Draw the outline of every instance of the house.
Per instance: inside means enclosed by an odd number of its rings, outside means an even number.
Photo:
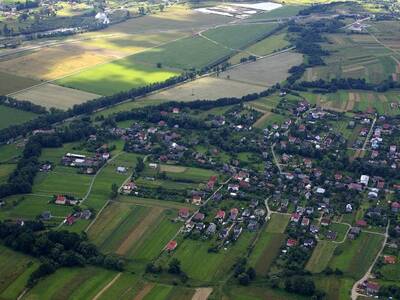
[[[367,175],[361,175],[360,179],[360,183],[366,186],[368,186],[369,180],[369,176]]]
[[[354,210],[353,209],[351,204],[347,204],[345,208],[346,213],[350,213]]]
[[[46,221],[50,220],[52,216],[50,211],[44,211],[41,215],[41,219],[45,221]]]
[[[326,234],[326,238],[330,240],[336,240],[337,236],[337,233],[333,231],[329,230],[328,231]]]
[[[387,264],[395,264],[397,259],[396,256],[390,255],[384,255],[384,263]]]
[[[361,228],[359,227],[352,227],[349,232],[348,237],[349,239],[353,240],[357,238],[361,232]]]
[[[240,226],[238,226],[234,228],[233,235],[233,239],[236,240],[237,240],[242,232],[242,227]]]
[[[193,220],[196,221],[203,221],[205,217],[206,216],[202,213],[199,212],[197,213],[193,216]]]
[[[329,226],[331,221],[330,220],[330,219],[326,217],[321,219],[321,224],[320,222],[321,226]]]
[[[181,208],[179,211],[179,217],[183,219],[185,219],[189,218],[190,214],[190,212],[189,208]]]
[[[295,212],[297,213],[293,213],[292,212],[290,221],[293,222],[298,223],[300,221],[301,215],[302,214]]]
[[[239,212],[240,211],[236,208],[232,208],[230,211],[230,218],[232,221],[236,220]]]
[[[400,210],[400,203],[398,202],[392,202],[391,207],[391,211],[395,213],[398,213]]]
[[[210,223],[206,231],[206,235],[211,235],[215,233],[217,228],[216,224],[212,223]]]
[[[64,205],[67,203],[67,197],[63,195],[57,195],[55,202],[55,204]]]
[[[211,176],[207,184],[207,189],[212,190],[214,189],[214,186],[217,180],[217,176]]]
[[[249,222],[248,226],[247,227],[248,230],[251,231],[255,231],[257,230],[259,225],[257,221],[255,219],[251,219]]]
[[[202,199],[202,197],[198,195],[194,195],[192,198],[192,204],[197,205],[201,205]]]
[[[286,245],[288,247],[292,247],[296,246],[298,242],[297,241],[297,240],[292,239],[288,239]]]
[[[180,110],[179,108],[175,107],[172,109],[172,113],[175,114],[179,114]]]
[[[170,240],[172,241],[169,241],[165,248],[166,251],[169,252],[170,252],[176,249],[177,245],[177,242],[174,240]]]
[[[86,209],[81,212],[81,217],[82,219],[89,220],[91,218],[92,214],[92,212],[88,209]]]
[[[250,217],[251,213],[250,209],[246,208],[242,213],[242,217],[245,218],[246,218]]]
[[[355,183],[352,183],[348,184],[348,189],[351,190],[362,191],[363,188],[361,184]]]
[[[319,187],[316,189],[316,193],[321,195],[324,194],[326,190],[323,188]]]
[[[316,234],[320,231],[319,230],[318,226],[314,225],[311,225],[310,227],[310,231],[312,234]]]
[[[306,227],[308,227],[310,223],[310,219],[305,217],[303,217],[301,224],[301,226]]]
[[[358,220],[357,222],[356,220],[356,225],[359,227],[366,227],[367,226],[367,222],[364,220]]]
[[[314,240],[312,239],[307,239],[303,242],[303,246],[308,247],[313,247],[314,245]]]
[[[372,282],[368,281],[366,286],[366,290],[368,294],[372,294],[373,295],[378,293],[380,288],[379,284],[375,282]]]
[[[134,190],[137,188],[137,187],[134,182],[129,182],[125,184],[124,184],[122,188],[122,193],[125,194],[129,194]]]
[[[117,172],[120,173],[125,173],[127,171],[126,167],[120,166],[117,167]]]
[[[219,219],[217,220],[221,221],[225,219],[225,211],[221,210],[219,210],[216,214],[215,219]]]
[[[68,215],[70,216],[67,216],[64,222],[65,223],[68,225],[73,225],[77,220],[78,219],[74,216],[72,215]]]
[[[228,187],[228,191],[236,192],[239,191],[239,187],[240,188],[238,184],[229,184]]]

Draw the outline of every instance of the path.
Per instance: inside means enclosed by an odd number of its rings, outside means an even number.
[[[389,221],[386,227],[385,233],[384,236],[385,237],[381,247],[370,267],[368,269],[364,276],[353,285],[351,292],[351,299],[353,300],[357,300],[358,297],[363,295],[357,291],[357,287],[371,276],[372,270],[377,261],[381,255],[384,249],[388,239],[389,235],[388,233],[390,225],[390,221]]]
[[[214,288],[196,288],[195,293],[191,299],[192,300],[207,300],[210,294],[212,293],[213,289]]]
[[[110,282],[99,291],[94,298],[91,299],[94,300],[98,300],[102,295],[107,290],[115,283],[122,274],[123,273],[118,273]]]

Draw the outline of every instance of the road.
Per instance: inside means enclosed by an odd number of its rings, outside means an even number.
[[[374,260],[363,277],[354,284],[351,291],[351,299],[353,300],[357,300],[358,297],[363,295],[357,292],[357,289],[358,285],[362,283],[370,277],[371,275],[372,270],[377,261],[381,255],[387,242],[389,235],[388,233],[390,225],[390,221],[389,221],[386,227],[385,233],[384,236],[385,237],[382,245]]]

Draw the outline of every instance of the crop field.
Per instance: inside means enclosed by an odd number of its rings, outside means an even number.
[[[128,300],[135,299],[135,297],[140,290],[143,284],[140,278],[136,275],[132,274],[128,272],[122,272],[117,278],[111,286],[110,286],[104,291],[95,296],[99,297],[96,299],[102,300],[115,299]]]
[[[178,300],[191,300],[195,293],[195,290],[193,289],[183,287],[160,284],[153,285],[147,284],[143,289],[138,295],[142,293],[140,299],[147,300],[154,300],[152,299],[161,300],[175,299]]]
[[[271,23],[265,24],[256,24],[236,25],[222,26],[217,28],[211,29],[203,33],[203,36],[217,43],[229,48],[236,49],[242,49],[251,43],[252,43],[265,36],[277,27],[277,24]]]
[[[165,173],[168,179],[173,180],[179,181],[180,180],[185,181],[189,181],[195,183],[204,183],[208,181],[210,177],[218,174],[211,170],[193,167],[187,167],[176,165],[161,165],[159,169]],[[157,170],[146,167],[142,174],[144,176],[154,176],[157,172]]]
[[[306,270],[307,270],[313,273],[319,273],[323,271],[328,265],[332,257],[337,245],[336,244],[329,241],[318,241],[317,245],[313,251],[312,255],[308,262],[307,261]]]
[[[289,222],[290,216],[286,215],[274,214],[272,214],[270,219],[267,224],[266,231],[266,232],[273,233],[283,233],[286,229],[287,226]]]
[[[116,272],[104,269],[101,269],[93,267],[86,267],[84,268],[66,268],[60,269],[39,282],[33,289],[29,290],[24,299],[34,300],[39,299],[91,299],[96,296],[99,291],[115,277]]]
[[[243,287],[234,287],[228,290],[229,299],[236,300],[256,300],[260,299],[277,300],[305,300],[310,298],[306,298],[308,297],[288,293],[278,289],[274,289],[262,287],[252,286],[251,289]]]
[[[211,282],[219,280],[226,276],[236,259],[244,254],[253,236],[250,232],[244,232],[236,243],[232,245],[226,250],[222,249],[217,253],[209,253],[208,250],[211,244],[200,240],[199,241],[187,239],[182,242],[177,248],[172,257],[174,257],[181,261],[182,270],[187,273],[189,277],[202,282]]]
[[[241,58],[247,57],[251,55],[263,56],[271,54],[290,45],[289,41],[285,39],[287,33],[279,33],[266,38],[246,48],[241,52],[233,56],[229,61],[231,64],[235,64],[239,63]]]
[[[238,82],[216,77],[205,77],[175,87],[149,96],[145,99],[153,100],[151,101],[158,100],[171,101],[175,100],[180,101],[192,101],[200,99],[204,99],[215,100],[224,97],[240,97],[251,93],[264,91],[264,87],[247,83]]]
[[[359,279],[365,272],[368,267],[372,262],[378,252],[383,240],[382,236],[374,234],[362,233],[359,238],[353,241],[348,240],[343,244],[339,245],[334,252],[334,255],[328,265],[333,269],[338,268],[344,272],[344,274],[355,279]]]
[[[300,64],[303,59],[301,54],[290,52],[287,52],[279,54],[273,56],[258,60],[254,62],[243,65],[239,67],[233,68],[219,74],[221,78],[226,78],[232,81],[254,84],[258,84],[264,87],[271,86],[286,79],[288,75],[288,71],[292,66]]]
[[[103,212],[100,217],[88,232],[94,243],[100,247],[105,253],[112,253],[140,260],[150,260],[159,254],[170,238],[179,228],[179,224],[173,223],[168,219],[177,216],[176,211],[156,206],[152,207],[122,203],[111,203]]]
[[[3,246],[0,246],[0,298],[5,300],[9,300],[16,299],[24,289],[30,275],[38,266],[38,262],[34,259],[24,255],[20,253],[15,252]]]
[[[327,300],[348,300],[350,297],[350,292],[354,282],[354,280],[347,278],[332,276],[327,277],[326,275],[322,275],[315,278],[315,283],[317,288],[327,293]]]
[[[34,113],[21,110],[2,105],[0,105],[0,129],[2,129],[12,125],[15,125],[23,123],[33,119],[37,117],[38,115]]]
[[[0,73],[0,95],[6,95],[26,88],[30,87],[39,83],[38,81],[28,78],[22,77],[7,73],[1,72]]]
[[[49,108],[53,107],[60,109],[67,109],[72,107],[73,105],[78,104],[100,97],[99,95],[86,92],[74,89],[63,87],[48,83],[41,85],[37,86],[24,91],[13,94],[13,97],[19,100],[26,100],[39,105]]]

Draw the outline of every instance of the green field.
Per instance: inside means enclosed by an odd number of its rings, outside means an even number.
[[[13,251],[8,249],[3,246],[0,246],[0,298],[5,300],[9,300],[16,299],[24,289],[30,275],[38,266],[38,262],[34,259],[19,253]]]
[[[318,289],[323,291],[327,293],[326,300],[346,300],[350,299],[350,292],[354,283],[354,280],[347,278],[340,277],[334,276],[328,276],[323,275],[316,277],[314,277],[314,281]]]
[[[152,83],[165,81],[167,79],[174,76],[179,75],[179,71],[159,68],[144,64],[138,63],[135,56],[132,56],[105,64],[94,67],[56,81],[58,84],[76,89],[103,95],[110,95],[120,91],[125,91],[134,88],[151,84]]]
[[[22,148],[20,147],[18,147],[14,144],[10,144],[8,145],[4,145],[0,146],[0,162],[8,162],[12,160],[16,157],[20,155],[22,152]]]
[[[16,166],[15,164],[0,164],[0,184],[3,183],[5,183],[8,179],[9,175],[13,172]]]
[[[343,271],[345,275],[359,280],[371,264],[380,248],[383,240],[382,236],[375,234],[362,233],[356,240],[352,241],[348,240],[337,247],[331,260],[329,266],[333,269],[337,268]]]
[[[332,257],[337,245],[336,244],[329,241],[318,241],[317,245],[313,251],[312,255],[308,262],[307,261],[306,270],[307,270],[313,273],[319,273],[323,271],[328,265]]]
[[[273,233],[281,233],[285,232],[285,231],[290,219],[290,216],[288,215],[276,214],[272,214],[270,219],[267,224],[266,231],[266,232]]]
[[[76,268],[60,269],[39,282],[35,287],[28,292],[24,298],[29,300],[56,299],[91,299],[97,295],[103,287],[111,281],[115,277],[117,273],[109,270],[92,267],[86,267],[84,268]]]
[[[275,300],[305,300],[310,298],[294,294],[290,294],[282,290],[276,289],[266,288],[254,286],[251,286],[251,288],[247,287],[232,287],[226,290],[230,300],[258,300],[262,299]]]
[[[31,120],[37,117],[38,115],[34,113],[21,110],[2,105],[0,105],[0,129],[2,129],[8,127],[12,125],[17,125]]]
[[[285,18],[297,15],[297,13],[302,9],[306,7],[304,6],[290,5],[286,5],[284,6],[270,11],[257,14],[251,17],[251,19],[272,19]]]
[[[172,286],[160,284],[156,284],[156,285],[152,287],[148,294],[142,299],[145,300],[167,300],[171,299],[178,300],[191,300],[194,294],[194,290],[192,289]]]

